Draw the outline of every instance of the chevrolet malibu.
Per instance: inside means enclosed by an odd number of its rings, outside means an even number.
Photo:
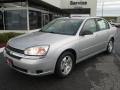
[[[97,54],[105,51],[108,53],[112,53],[114,46],[115,39],[116,33],[116,28],[111,26],[105,19],[97,17],[68,17],[64,18],[61,18],[53,20],[38,31],[37,32],[29,33],[13,38],[9,40],[4,51],[4,55],[9,66],[18,71],[29,75],[35,75],[33,76],[39,75],[43,75],[55,73],[58,76],[63,78],[69,75],[73,69],[75,65],[76,64],[88,58]]]

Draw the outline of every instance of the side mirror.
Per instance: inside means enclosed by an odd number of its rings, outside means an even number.
[[[84,36],[85,35],[89,35],[93,34],[93,32],[85,30],[86,31],[81,32],[80,36],[81,35]]]

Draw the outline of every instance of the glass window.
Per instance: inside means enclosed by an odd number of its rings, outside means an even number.
[[[41,32],[53,33],[60,34],[71,35],[75,35],[77,32],[83,20],[81,19],[82,20],[72,19],[58,19],[54,20],[46,25],[42,28]]]
[[[45,10],[46,9],[41,6],[41,5],[31,2],[32,0],[31,1],[29,0],[28,4],[30,8],[31,6],[33,8]]]
[[[3,21],[3,12],[0,11],[0,30],[4,30]]]
[[[41,12],[29,10],[29,21],[31,31],[32,29],[36,29],[41,28]]]
[[[4,3],[1,5],[5,8],[14,7],[26,7],[27,5],[27,3],[25,2],[13,2],[11,3]]]
[[[27,30],[27,10],[7,10],[9,11],[5,11],[4,16],[5,14],[4,18],[5,16],[5,29],[8,30]]]
[[[50,19],[49,21],[49,14],[42,14],[42,26],[43,26],[49,23]]]
[[[53,19],[53,14],[49,14],[49,20],[52,21]]]
[[[96,24],[94,19],[89,19],[91,20],[87,20],[83,27],[82,31],[87,31],[96,32],[97,30]]]
[[[45,21],[45,25],[48,24],[49,20],[49,14],[45,14],[45,19],[44,17]]]
[[[99,28],[99,30],[105,30],[110,28],[108,22],[104,21],[106,20],[101,19],[97,19],[97,23]]]

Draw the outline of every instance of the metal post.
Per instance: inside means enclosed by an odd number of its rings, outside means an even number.
[[[5,32],[5,21],[4,12],[4,8],[2,6],[2,12],[3,24],[3,28]]]
[[[26,1],[27,3],[27,30],[29,31],[30,30],[29,17],[29,9],[28,0]]]
[[[102,18],[104,15],[104,2],[102,2]]]
[[[81,7],[82,9],[82,5],[81,3]],[[81,1],[82,3],[82,0]]]

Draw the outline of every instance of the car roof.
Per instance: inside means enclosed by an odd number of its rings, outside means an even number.
[[[96,17],[84,16],[77,17],[79,16],[75,17],[62,17],[58,19],[86,19],[95,18],[99,18],[101,17]]]

